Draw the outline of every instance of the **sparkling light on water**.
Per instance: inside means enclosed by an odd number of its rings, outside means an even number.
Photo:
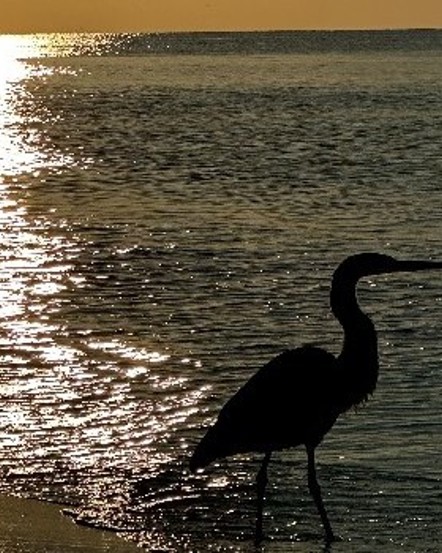
[[[42,81],[54,75],[54,69],[29,60],[33,58],[38,58],[44,50],[39,42],[32,37],[7,36],[0,36],[0,49],[2,56],[0,71],[0,175],[19,175],[25,173],[32,174],[44,168],[67,166],[73,161],[59,152],[50,154],[45,147],[46,143],[44,129],[47,122],[43,114],[36,113],[35,106],[30,98],[31,94],[26,84],[36,79]]]
[[[58,67],[38,62],[36,58],[51,55],[52,47],[59,52],[66,42],[62,37],[46,37],[46,44],[42,44],[41,37],[1,37],[3,62],[0,77],[1,129],[0,266],[0,356],[1,446],[3,454],[2,466],[9,479],[20,479],[21,475],[46,474],[45,478],[56,480],[60,464],[72,472],[84,470],[90,471],[145,464],[147,456],[152,467],[169,462],[172,456],[158,450],[157,443],[168,439],[176,426],[195,413],[201,391],[187,391],[187,378],[169,375],[170,354],[131,345],[115,339],[101,340],[77,314],[75,333],[71,333],[60,313],[88,283],[79,266],[78,257],[87,246],[62,218],[54,224],[40,212],[31,211],[25,200],[32,184],[76,167],[84,170],[90,161],[83,155],[76,156],[55,147],[48,138],[47,130],[54,122],[52,114],[36,104],[42,84],[61,75],[75,78],[76,72],[68,66]],[[107,38],[100,37],[83,46],[90,49],[95,44],[102,54]],[[113,278],[97,276],[102,287]],[[146,388],[152,390],[154,401],[146,394]],[[182,363],[191,364],[190,358],[183,358]],[[71,36],[67,43],[73,48]]]

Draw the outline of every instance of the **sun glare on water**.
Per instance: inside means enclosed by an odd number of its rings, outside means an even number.
[[[49,112],[37,112],[29,88],[61,73],[71,72],[70,67],[56,65],[49,60],[61,52],[61,56],[74,54],[65,49],[66,38],[61,35],[28,35],[24,36],[0,35],[1,62],[0,67],[0,176],[10,175],[30,174],[43,168],[56,168],[72,164],[73,160],[66,154],[45,147],[45,130],[51,122]]]
[[[23,44],[20,37],[8,36],[0,36],[0,50],[2,54],[2,61],[0,67],[0,175],[15,175],[34,170],[41,162],[41,155],[37,148],[31,146],[26,139],[26,126],[23,114],[20,113],[19,106],[25,92],[24,87],[25,83],[35,72],[35,67],[29,63],[26,59],[22,59],[23,52]],[[31,53],[29,47],[26,52],[28,57]],[[33,55],[39,55],[37,49]]]
[[[126,467],[129,461],[144,467],[148,450],[150,466],[154,468],[169,461],[169,454],[155,445],[173,435],[175,427],[196,413],[196,405],[207,391],[190,388],[186,378],[169,371],[170,363],[191,364],[187,356],[172,361],[170,354],[153,343],[140,346],[125,339],[117,340],[104,329],[97,333],[96,322],[82,314],[78,301],[87,285],[95,291],[91,267],[84,268],[90,245],[81,233],[58,211],[57,186],[72,168],[87,167],[91,161],[69,145],[64,148],[51,141],[51,126],[62,120],[63,114],[56,111],[51,103],[54,88],[52,80],[69,75],[68,89],[76,78],[76,63],[58,59],[69,52],[60,37],[0,37],[0,256],[0,427],[4,430],[0,440],[0,470],[7,470],[10,477],[20,478],[42,466],[47,472],[50,462],[56,466],[60,459],[74,471],[112,466]],[[85,37],[85,45],[92,50],[94,43],[93,37]],[[101,289],[97,289],[93,300],[98,301]]]

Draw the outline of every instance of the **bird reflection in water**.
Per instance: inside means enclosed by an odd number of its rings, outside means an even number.
[[[372,321],[358,306],[356,291],[357,283],[362,277],[387,273],[442,269],[442,262],[424,261],[399,261],[389,256],[375,253],[363,253],[346,258],[338,267],[333,275],[330,298],[331,309],[344,331],[343,349],[338,357],[320,348],[309,346],[283,352],[260,369],[223,407],[216,421],[197,446],[190,460],[191,471],[207,466],[216,459],[247,452],[259,452],[265,455],[257,477],[257,507],[255,541],[258,545],[263,539],[263,507],[265,490],[267,482],[267,470],[273,451],[301,445],[305,445],[307,453],[308,486],[320,516],[325,533],[326,547],[336,539],[323,500],[316,474],[315,450],[340,415],[368,399],[375,389],[378,376],[377,335]]]

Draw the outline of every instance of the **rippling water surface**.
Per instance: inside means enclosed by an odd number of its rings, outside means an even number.
[[[2,65],[0,69],[0,490],[65,503],[78,521],[118,531],[152,551],[253,551],[254,479],[259,459],[253,455],[224,460],[194,477],[185,468],[190,452],[224,401],[260,366],[283,348],[314,342],[338,354],[342,335],[328,308],[329,279],[335,266],[346,254],[364,250],[381,251],[403,258],[442,258],[441,131],[442,117],[441,32],[391,33],[279,33],[236,35],[46,35],[0,38]],[[319,473],[334,526],[343,539],[332,551],[437,552],[442,540],[441,506],[442,358],[442,281],[438,273],[377,277],[360,284],[360,299],[379,329],[381,376],[376,394],[368,405],[341,418],[318,451]],[[267,551],[323,551],[321,528],[306,488],[305,453],[300,449],[274,455],[266,507]]]

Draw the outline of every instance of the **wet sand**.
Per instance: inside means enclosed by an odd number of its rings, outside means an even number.
[[[29,500],[0,495],[0,553],[7,553],[133,553],[142,551],[134,545],[123,540],[111,533],[78,526],[71,520],[62,514],[62,507],[58,505],[52,505],[33,500]]]

